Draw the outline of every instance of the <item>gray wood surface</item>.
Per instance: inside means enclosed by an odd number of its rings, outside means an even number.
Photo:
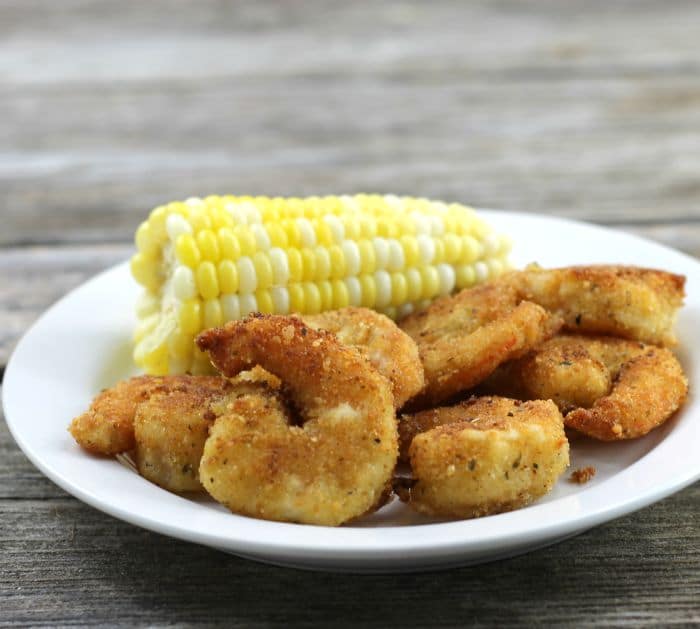
[[[165,200],[218,192],[302,195],[379,190],[589,220],[650,238],[699,257],[700,249],[700,4],[692,1],[565,2],[289,2],[0,0],[0,367],[4,367],[17,338],[48,305],[98,271],[128,257],[135,226],[150,208]],[[97,512],[59,490],[25,459],[0,421],[0,625],[162,625],[223,624],[231,626],[306,625],[572,625],[620,626],[700,624],[700,484],[652,506],[553,547],[511,560],[441,573],[393,576],[320,575],[260,565],[140,530]]]

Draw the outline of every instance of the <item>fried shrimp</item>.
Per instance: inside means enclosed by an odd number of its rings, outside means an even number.
[[[258,315],[203,332],[196,340],[201,350],[208,351],[213,364],[229,377],[256,363],[281,378],[286,392],[298,414],[301,426],[272,413],[260,400],[242,398],[214,423],[204,449],[199,472],[205,489],[217,500],[236,513],[267,519],[325,525],[339,525],[370,510],[383,499],[397,460],[397,431],[390,385],[356,349],[343,344],[330,332],[312,329],[296,317]]]
[[[408,489],[398,489],[400,497],[417,511],[434,516],[466,518],[482,516],[520,508],[549,492],[569,464],[569,447],[564,431],[562,416],[552,401],[523,402],[497,397],[471,398],[456,407],[444,407],[402,418],[401,423],[407,422],[411,428],[402,431],[403,449],[407,447],[413,478]]]
[[[532,301],[563,317],[566,328],[572,331],[607,334],[658,345],[668,346],[677,344],[673,329],[677,311],[683,304],[685,277],[658,270],[627,266],[596,265],[553,269],[544,269],[532,265],[524,270],[511,272],[498,279],[495,283],[514,288],[522,299]]]
[[[314,315],[305,315],[301,317],[308,326],[315,329],[324,329],[335,334],[341,342],[356,347],[380,373],[389,379],[392,385],[395,407],[400,408],[423,388],[424,382],[423,369],[415,342],[406,334],[388,317],[370,309],[355,307],[349,307],[338,310],[329,311]]]
[[[564,414],[566,425],[590,436],[605,441],[636,438],[642,436],[668,419],[683,403],[687,395],[687,380],[677,359],[669,350],[630,340],[602,336],[562,335],[548,341],[527,356],[507,365],[488,386],[489,390],[500,389],[523,399],[552,399]],[[510,387],[499,387],[498,382],[509,383]]]
[[[134,456],[139,473],[147,479],[172,492],[203,491],[199,478],[199,467],[205,442],[215,418],[227,412],[231,404],[243,397],[255,399],[268,406],[269,410],[287,417],[278,380],[260,368],[255,368],[230,381],[218,378],[226,384],[219,390],[213,390],[202,387],[192,387],[156,393],[136,408],[134,427],[136,446]],[[190,382],[196,382],[201,378],[193,375]]]
[[[228,386],[228,382],[223,378],[215,376],[203,376],[174,375],[170,376],[141,376],[122,381],[110,388],[103,391],[94,399],[87,412],[75,418],[68,429],[80,446],[94,454],[113,455],[131,450],[135,447],[134,422],[137,407],[155,394],[176,391],[188,393],[221,392]]]
[[[417,401],[418,407],[438,403],[460,392],[474,387],[491,374],[501,363],[521,356],[558,331],[562,321],[548,313],[540,306],[526,301],[518,302],[517,292],[513,288],[492,283],[464,290],[457,294],[438,299],[425,310],[409,316],[400,322],[400,327],[416,342],[425,373],[426,384]]]

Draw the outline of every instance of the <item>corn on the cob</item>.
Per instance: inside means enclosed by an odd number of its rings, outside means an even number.
[[[352,305],[371,307],[395,319],[427,305],[434,298],[498,275],[506,268],[510,244],[506,237],[495,234],[469,207],[415,198],[363,194],[352,196],[284,198],[217,196],[194,198],[157,207],[137,230],[135,238],[138,251],[131,260],[132,275],[145,289],[137,307],[138,324],[135,334],[134,360],[150,374],[209,371],[209,363],[194,345],[194,337],[203,329],[246,316],[249,312],[307,314]]]

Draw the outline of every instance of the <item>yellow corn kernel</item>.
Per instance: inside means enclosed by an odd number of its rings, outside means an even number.
[[[391,305],[398,306],[406,302],[408,293],[407,281],[405,275],[401,273],[396,272],[391,274]]]
[[[219,248],[220,257],[225,260],[235,261],[240,257],[241,253],[240,245],[237,238],[229,227],[222,227],[217,232],[218,250]]]
[[[182,234],[176,239],[175,250],[177,259],[183,264],[193,269],[197,267],[201,259],[200,253],[194,238],[191,234]]]
[[[257,280],[257,284],[258,288],[267,288],[273,284],[273,276],[272,267],[268,255],[262,252],[256,252],[253,257],[253,263]]]
[[[237,292],[239,286],[237,265],[230,259],[225,259],[220,261],[217,267],[217,273],[219,289],[222,293],[233,293]]]
[[[333,288],[331,282],[327,280],[323,280],[318,282],[317,283],[321,299],[321,310],[323,311],[332,309],[333,305]]]
[[[362,291],[362,296],[361,305],[370,308],[374,307],[376,300],[376,287],[373,276],[369,274],[364,274],[359,276],[359,279]]]
[[[321,311],[321,298],[319,288],[315,283],[309,282],[303,282],[302,287],[304,292],[305,312],[311,314],[315,314]]]
[[[301,252],[295,248],[291,248],[286,251],[288,261],[289,271],[289,280],[292,282],[298,282],[302,281],[304,273],[304,267]]]
[[[423,292],[422,295],[424,299],[430,299],[438,294],[440,285],[437,270],[432,266],[425,266],[420,269],[423,288]]]
[[[132,258],[130,264],[131,273],[136,280],[143,286],[152,291],[157,291],[160,283],[158,272],[158,261],[150,256],[143,253],[137,253]]]
[[[350,305],[350,301],[348,289],[345,283],[341,279],[336,279],[331,282],[332,286],[332,300],[331,307],[334,309],[338,309],[346,307]]]
[[[200,295],[205,299],[211,299],[217,297],[219,294],[219,288],[216,268],[212,262],[208,261],[204,261],[197,267],[196,278],[197,287]]]
[[[170,337],[168,341],[168,350],[170,355],[178,359],[184,360],[189,359],[192,355],[194,347],[194,336],[190,334],[185,334],[179,327]]]
[[[210,230],[206,229],[197,233],[196,240],[202,259],[217,262],[220,257],[218,242],[216,235]]]
[[[208,299],[204,302],[203,315],[203,324],[205,329],[220,326],[223,322],[223,318],[221,306],[219,300],[215,298]]]
[[[305,295],[301,283],[295,283],[288,286],[289,296],[289,308],[290,312],[302,313],[306,313],[305,304]]]
[[[361,273],[366,274],[374,273],[377,267],[375,249],[371,240],[364,239],[358,242],[358,246],[361,262]]]
[[[181,303],[178,314],[178,327],[186,334],[196,334],[202,329],[201,322],[201,305],[199,299],[194,299]]]

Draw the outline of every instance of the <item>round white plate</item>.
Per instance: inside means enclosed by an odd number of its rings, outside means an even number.
[[[130,336],[134,323],[133,306],[138,291],[125,264],[117,265],[73,291],[47,311],[20,341],[6,370],[3,387],[5,416],[12,434],[29,459],[55,483],[84,502],[111,515],[150,530],[266,562],[337,571],[386,572],[426,569],[481,562],[525,552],[557,541],[655,502],[700,478],[700,460],[696,452],[700,437],[700,407],[692,392],[700,389],[700,263],[682,254],[626,234],[576,222],[518,213],[481,211],[498,230],[514,236],[513,261],[519,266],[535,260],[545,266],[596,263],[622,263],[658,267],[688,276],[688,297],[679,319],[680,357],[690,379],[691,398],[679,415],[643,439],[625,443],[598,443],[582,439],[572,443],[572,469],[592,464],[598,472],[591,482],[579,486],[562,477],[552,493],[529,507],[514,512],[467,521],[432,522],[414,514],[396,501],[360,523],[336,528],[270,522],[234,515],[206,497],[188,498],[165,492],[116,460],[91,456],[80,450],[66,430],[70,419],[84,410],[99,390],[135,373],[130,357]]]

